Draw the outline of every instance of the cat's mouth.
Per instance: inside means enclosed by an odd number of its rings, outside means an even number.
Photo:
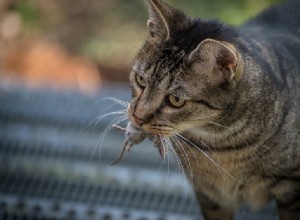
[[[172,127],[168,126],[158,123],[141,123],[137,117],[133,115],[129,104],[128,109],[128,118],[131,124],[131,126],[133,126],[138,130],[141,132],[145,133],[146,136],[154,136],[169,137],[173,135],[174,134],[174,130]]]
[[[136,123],[132,116],[129,116],[129,120],[134,127],[141,132],[145,133],[147,136],[151,136],[155,135],[163,137],[168,137],[172,136],[174,132],[172,128],[159,124],[145,124],[139,125],[141,124]]]
[[[154,147],[158,148],[159,153],[163,159],[164,159],[167,152],[168,151],[166,147],[163,143],[164,138],[167,138],[171,136],[171,134],[160,129],[157,128],[157,125],[152,128],[153,129],[148,129],[146,130],[142,128],[144,126],[141,126],[138,128],[133,125],[132,122],[129,122],[127,127],[126,136],[127,136],[127,140],[131,142],[130,148],[133,144],[137,144],[144,140],[144,138],[148,138],[150,140],[154,143]]]

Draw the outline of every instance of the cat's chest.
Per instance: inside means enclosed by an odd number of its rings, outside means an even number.
[[[255,208],[258,208],[264,205],[269,201],[270,197],[268,190],[267,190],[269,182],[264,180],[263,182],[258,174],[256,175],[253,167],[250,162],[243,159],[244,157],[243,152],[233,153],[235,152],[214,153],[202,152],[196,149],[187,149],[185,154],[179,153],[179,156],[184,167],[185,167],[186,173],[193,173],[190,177],[195,189],[205,193],[215,201],[222,201],[227,207],[238,207],[242,202]]]

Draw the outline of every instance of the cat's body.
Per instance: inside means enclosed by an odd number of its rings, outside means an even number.
[[[273,199],[277,200],[280,219],[300,219],[300,13],[299,15],[300,3],[296,1],[272,8],[258,16],[236,30],[213,21],[193,20],[159,0],[150,0],[150,20],[148,24],[150,35],[144,46],[138,55],[131,76],[131,83],[133,90],[133,96],[128,113],[132,125],[142,131],[163,148],[169,147],[175,150],[192,182],[204,215],[208,219],[232,219],[236,209],[242,204],[246,204],[255,209],[261,207]]]

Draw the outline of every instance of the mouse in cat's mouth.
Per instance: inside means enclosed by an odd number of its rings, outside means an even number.
[[[136,145],[140,143],[146,138],[150,139],[154,144],[155,147],[157,147],[160,154],[163,159],[164,159],[167,152],[167,149],[157,140],[159,140],[156,135],[152,135],[148,133],[147,133],[139,127],[134,125],[132,122],[128,122],[126,129],[116,125],[113,126],[123,131],[125,131],[125,137],[126,137],[120,156],[110,165],[114,165],[116,164],[122,159],[125,152],[130,150],[134,144],[135,145]]]

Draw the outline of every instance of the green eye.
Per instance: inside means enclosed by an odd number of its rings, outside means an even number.
[[[146,82],[144,78],[138,74],[136,74],[136,81],[140,87],[145,88],[146,86]]]
[[[184,106],[185,104],[185,99],[171,95],[170,95],[166,98],[168,98],[168,102],[171,107],[180,108]]]

